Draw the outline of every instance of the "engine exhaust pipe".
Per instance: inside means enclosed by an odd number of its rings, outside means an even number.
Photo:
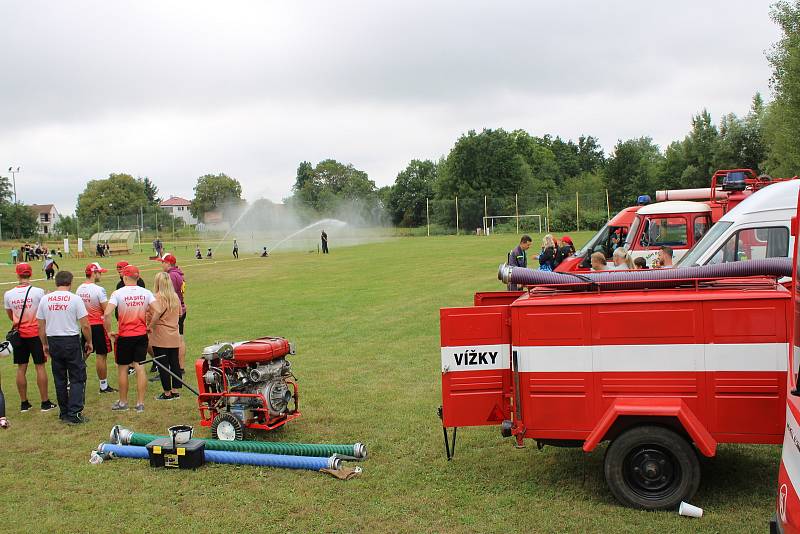
[[[497,278],[506,284],[510,283],[528,286],[542,286],[573,290],[591,290],[599,284],[613,284],[614,289],[649,289],[678,287],[699,280],[763,276],[779,278],[791,276],[793,268],[792,258],[768,258],[711,265],[662,269],[652,269],[629,271],[612,271],[581,273],[562,273],[515,267],[504,264],[500,265]]]

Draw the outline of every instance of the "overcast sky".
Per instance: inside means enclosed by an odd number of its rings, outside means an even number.
[[[378,185],[390,184],[411,158],[437,158],[447,153],[459,135],[470,129],[503,127],[576,139],[581,133],[597,136],[608,153],[617,140],[647,135],[663,146],[687,133],[691,115],[706,107],[717,122],[723,112],[745,113],[756,90],[768,97],[769,68],[764,52],[778,39],[778,30],[768,18],[770,0],[574,1],[342,1],[94,1],[59,2],[26,0],[0,3],[0,175],[11,165],[22,167],[17,179],[18,197],[26,203],[55,203],[62,213],[70,213],[86,182],[118,171],[153,178],[163,196],[177,195],[192,199],[194,182],[201,174],[224,172],[240,180],[247,200],[288,196],[299,161],[333,158],[365,170]]]

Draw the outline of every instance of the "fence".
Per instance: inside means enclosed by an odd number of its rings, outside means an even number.
[[[445,234],[505,233],[598,230],[611,216],[608,192],[604,190],[571,193],[567,192],[545,193],[538,195],[518,195],[502,197],[483,196],[477,197],[455,197],[451,199],[426,199],[423,213],[417,218],[425,230],[426,235]]]

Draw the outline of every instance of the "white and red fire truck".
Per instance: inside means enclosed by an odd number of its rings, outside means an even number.
[[[711,187],[707,188],[657,191],[656,198],[659,202],[645,206],[634,206],[623,210],[613,218],[571,258],[565,261],[555,269],[559,272],[589,271],[591,252],[602,251],[610,259],[616,242],[624,245],[633,257],[645,257],[649,265],[654,259],[659,249],[665,245],[673,248],[674,260],[678,261],[690,250],[696,250],[698,242],[711,245],[708,239],[703,239],[711,226],[718,221],[751,223],[766,215],[767,220],[781,218],[782,214],[774,212],[768,213],[763,209],[745,221],[741,214],[733,215],[732,210],[748,199],[768,186],[797,178],[774,178],[758,175],[751,169],[718,170],[712,177]],[[760,203],[761,207],[780,204],[783,200],[777,195]],[[795,193],[782,198],[792,204]],[[759,247],[758,239],[753,239],[754,246]],[[793,212],[795,206],[791,205],[789,211]],[[788,232],[788,217],[785,223]],[[698,260],[695,253],[693,261]]]
[[[588,454],[607,441],[604,464],[605,479],[613,495],[624,505],[645,509],[671,508],[693,496],[700,483],[699,455],[712,457],[721,443],[779,444],[784,438],[790,292],[776,280],[790,271],[788,259],[769,259],[718,266],[611,274],[560,274],[514,268],[510,271],[569,280],[570,284],[553,283],[531,287],[521,294],[506,292],[476,294],[474,306],[440,310],[442,401],[441,415],[448,459],[453,455],[456,427],[495,425],[521,447],[530,438],[540,445],[581,447]],[[781,274],[735,279],[685,273],[708,273],[772,262],[781,263]],[[641,281],[644,276],[674,277],[673,283]],[[639,281],[621,284],[597,280],[604,275],[610,280],[628,277]],[[452,449],[447,436],[452,427]]]
[[[798,371],[800,371],[800,291],[797,283],[792,283],[791,335],[792,342],[788,351],[788,363],[787,368],[791,370],[786,377],[788,393],[786,397],[785,420],[782,454],[778,477],[778,493],[776,503],[776,512],[770,524],[770,532],[791,534],[800,533],[800,384],[798,384]],[[792,220],[792,235],[796,238],[798,234],[798,216],[800,216],[800,196],[798,196],[795,214]],[[800,275],[799,265],[800,255],[796,249],[800,242],[795,238],[794,256],[795,260],[793,276],[795,282]]]

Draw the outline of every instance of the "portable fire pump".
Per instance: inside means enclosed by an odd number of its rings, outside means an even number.
[[[788,338],[790,329],[791,293],[776,280],[791,273],[791,260],[783,257],[700,267],[572,275],[506,267],[501,269],[501,279],[528,287],[523,293],[504,292],[475,294],[475,306],[440,309],[442,400],[441,415],[447,458],[453,457],[457,427],[495,425],[520,448],[531,438],[540,446],[579,447],[588,454],[606,441],[604,475],[611,493],[624,505],[644,509],[670,509],[697,492],[701,476],[698,455],[713,457],[719,443],[780,443],[784,438]]]
[[[195,365],[198,384],[198,403],[202,426],[211,427],[212,438],[226,440],[243,440],[244,429],[273,430],[300,416],[297,384],[286,356],[295,353],[294,346],[285,339],[278,337],[265,337],[253,340],[235,343],[218,343],[205,348]]]

